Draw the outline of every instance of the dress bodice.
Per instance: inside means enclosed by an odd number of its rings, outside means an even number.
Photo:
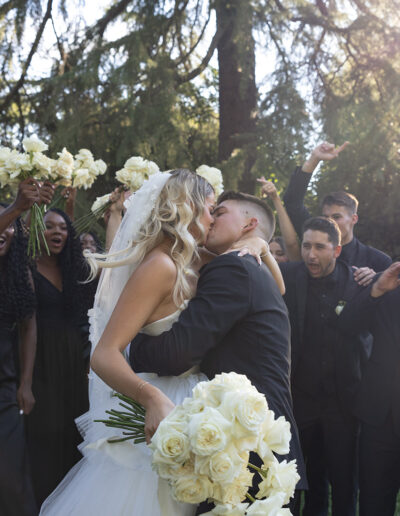
[[[173,323],[177,321],[181,313],[186,307],[188,303],[186,300],[179,308],[179,309],[163,318],[148,324],[142,328],[141,333],[145,333],[146,335],[153,336],[159,335],[164,332],[172,328]]]

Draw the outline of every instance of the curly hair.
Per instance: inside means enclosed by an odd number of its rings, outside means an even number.
[[[50,208],[47,213],[52,212],[56,213],[64,219],[67,227],[67,238],[64,246],[59,255],[58,262],[61,269],[63,290],[65,306],[67,313],[71,315],[76,322],[82,321],[86,316],[88,309],[92,306],[93,300],[93,292],[92,285],[84,283],[88,276],[89,272],[89,268],[83,255],[79,239],[77,237],[75,230],[69,217],[65,212],[57,208]]]
[[[195,275],[193,268],[193,261],[198,255],[196,238],[191,233],[195,233],[204,236],[204,229],[200,221],[201,217],[204,213],[206,198],[214,192],[212,186],[202,177],[186,168],[169,171],[170,176],[162,190],[149,217],[142,226],[136,239],[125,251],[103,255],[84,252],[92,270],[91,278],[95,275],[98,268],[116,267],[133,263],[140,264],[148,253],[162,242],[165,237],[169,237],[172,243],[169,253],[176,266],[177,274],[176,280],[172,294],[174,302],[178,307],[183,300],[191,297],[194,293],[188,277]],[[124,253],[129,255],[123,259],[114,259]]]
[[[15,232],[8,252],[4,260],[3,265],[0,270],[0,297],[2,301],[0,304],[0,320],[4,320],[21,321],[32,316],[35,311],[36,305],[36,299],[33,287],[31,274],[33,265],[27,254],[27,233],[19,217],[14,223]],[[0,206],[7,207],[5,203],[0,203]]]

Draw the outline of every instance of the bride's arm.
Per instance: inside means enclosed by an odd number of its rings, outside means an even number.
[[[134,399],[146,408],[146,421],[145,428],[147,440],[151,437],[160,422],[172,409],[174,405],[159,389],[145,382],[135,374],[123,356],[123,351],[140,330],[148,321],[150,317],[166,297],[170,295],[176,279],[176,269],[174,264],[168,256],[161,252],[150,257],[137,268],[128,281],[120,297],[109,321],[94,351],[91,361],[92,368],[107,384],[115,390]]]

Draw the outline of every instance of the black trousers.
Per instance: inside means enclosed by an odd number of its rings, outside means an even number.
[[[305,492],[305,503],[302,516],[328,516],[329,488],[330,483],[332,491],[332,516],[355,516],[357,499],[358,453],[358,444],[359,424],[356,418],[341,409],[335,396],[327,396],[319,400],[317,404],[313,403],[306,407],[305,398],[300,395],[294,395],[294,404],[302,449],[306,464],[306,468],[309,490]],[[299,509],[294,513],[299,515]]]
[[[396,499],[400,486],[400,435],[396,434],[391,416],[390,415],[382,426],[374,427],[362,422],[360,438],[360,516],[395,516]]]

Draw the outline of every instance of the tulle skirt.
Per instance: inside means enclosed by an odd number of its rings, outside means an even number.
[[[56,489],[46,500],[42,506],[40,516],[194,516],[197,506],[178,503],[172,499],[169,488],[165,480],[159,478],[151,466],[151,451],[146,444],[134,444],[129,441],[111,444],[106,441],[109,437],[121,435],[120,431],[106,427],[101,423],[93,423],[93,419],[97,419],[92,410],[76,421],[84,439],[80,449],[84,456],[82,460],[72,468]],[[177,377],[159,377],[154,374],[142,374],[141,377],[159,388],[176,404],[181,403],[185,397],[191,396],[193,387],[200,381],[207,380],[203,374],[193,374]],[[117,408],[118,403],[115,398],[109,399],[109,407]]]

